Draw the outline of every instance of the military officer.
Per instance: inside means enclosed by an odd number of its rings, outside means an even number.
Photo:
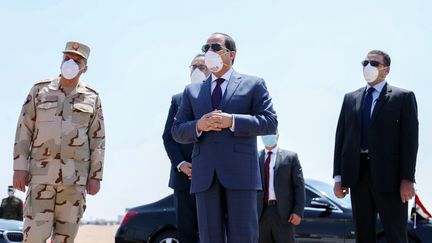
[[[85,201],[86,193],[94,195],[99,191],[102,178],[105,144],[104,122],[99,94],[93,89],[80,80],[80,76],[87,71],[87,62],[91,48],[81,43],[75,42],[68,42],[64,51],[61,67],[61,75],[55,78],[40,81],[34,84],[22,108],[17,127],[14,148],[14,168],[13,183],[15,188],[25,192],[25,185],[29,186],[26,197],[24,209],[24,242],[38,243],[46,241],[52,233],[53,243],[61,242],[68,243],[73,242],[77,232],[79,223],[85,209]]]
[[[15,190],[13,186],[9,186],[8,189],[8,197],[3,199],[1,203],[0,210],[0,218],[9,219],[19,220],[22,221],[23,219],[23,204],[22,200],[17,197],[14,196]]]

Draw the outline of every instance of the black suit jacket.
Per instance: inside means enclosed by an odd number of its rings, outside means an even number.
[[[386,84],[383,88],[374,108],[368,133],[368,146],[372,179],[373,186],[380,192],[394,192],[399,191],[400,183],[403,178],[415,182],[415,169],[418,146],[418,128],[417,105],[414,93],[409,91]],[[365,92],[365,88],[361,88],[345,95],[337,127],[335,143],[333,176],[341,175],[342,179],[342,186],[347,187],[352,187],[356,185],[359,177],[361,138],[361,122],[362,102]]]
[[[192,163],[191,157],[193,148],[193,144],[180,144],[175,141],[172,137],[171,132],[171,128],[174,122],[174,118],[181,103],[182,93],[180,93],[173,96],[172,99],[162,138],[164,142],[164,146],[168,156],[171,162],[171,166],[169,183],[169,187],[170,187],[176,190],[190,190],[190,179],[183,173],[178,171],[177,167],[180,162],[185,161]]]
[[[276,157],[274,172],[274,188],[276,197],[278,213],[281,218],[282,222],[288,223],[289,216],[293,213],[303,217],[305,200],[305,191],[304,180],[302,170],[297,154],[293,152],[279,148]],[[264,171],[265,149],[259,152],[259,157],[261,172],[262,184],[265,185],[264,180]],[[260,218],[263,207],[263,193],[262,191],[258,193],[258,214]]]

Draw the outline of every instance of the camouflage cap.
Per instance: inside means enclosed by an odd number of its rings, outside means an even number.
[[[14,191],[14,187],[12,186],[8,186],[8,191]]]
[[[79,55],[85,58],[86,59],[88,59],[90,53],[90,49],[87,45],[74,41],[70,41],[66,43],[65,51],[64,49],[63,53],[74,53]]]

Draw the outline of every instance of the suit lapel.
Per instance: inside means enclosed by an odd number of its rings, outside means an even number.
[[[260,167],[261,179],[264,187],[264,173],[265,169],[264,166],[265,150],[262,150],[262,151],[259,156],[259,163]]]
[[[227,85],[227,86],[224,94],[222,98],[221,105],[220,103],[219,109],[223,111],[225,107],[229,102],[231,98],[235,92],[239,85],[241,80],[241,76],[237,73],[234,70]]]
[[[275,165],[274,170],[274,179],[273,179],[275,182],[275,179],[279,170],[278,170],[280,166],[280,164],[282,160],[282,153],[280,149],[278,149],[278,151],[276,155]],[[276,184],[277,183],[274,183],[274,187]]]
[[[389,98],[391,91],[392,93],[392,87],[387,84],[385,84],[377,100],[374,108],[372,114],[371,120],[371,124],[373,123],[377,115],[383,106],[385,104],[386,104]]]
[[[213,110],[211,100],[211,74],[203,83],[201,87],[200,96],[201,96],[199,100],[201,100],[202,104],[205,105],[207,111],[209,112]]]
[[[357,116],[357,123],[360,127],[361,123],[362,115],[362,103],[364,95],[364,90],[366,89],[359,89],[358,92],[355,93],[355,98],[354,96],[355,102],[355,113]]]

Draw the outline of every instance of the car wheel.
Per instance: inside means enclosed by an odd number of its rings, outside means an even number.
[[[169,231],[164,231],[156,236],[155,238],[150,241],[153,243],[179,243],[179,241],[177,235],[177,231],[173,230],[167,230]]]

